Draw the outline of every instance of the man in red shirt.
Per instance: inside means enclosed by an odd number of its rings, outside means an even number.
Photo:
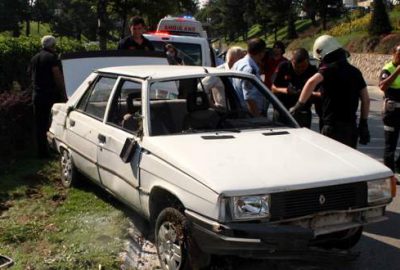
[[[264,78],[264,82],[266,86],[270,89],[271,89],[272,84],[274,76],[280,63],[288,61],[289,60],[282,55],[285,53],[285,48],[284,44],[280,41],[276,41],[274,45],[271,53],[267,54],[266,55],[264,59],[262,70],[263,70]]]

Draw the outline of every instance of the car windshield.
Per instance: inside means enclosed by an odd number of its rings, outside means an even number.
[[[186,43],[178,42],[173,42],[151,41],[154,46],[156,51],[165,52],[165,47],[168,43],[172,45],[176,48],[177,52],[177,56],[181,58],[183,60],[183,64],[186,65],[202,66],[202,54],[201,45],[197,44]]]
[[[150,114],[150,136],[208,132],[217,132],[221,131],[232,132],[240,132],[246,129],[255,129],[291,127],[297,127],[295,123],[284,108],[265,87],[255,80],[243,77],[219,76],[209,76],[166,81],[159,81],[151,83],[149,92]],[[246,99],[243,94],[242,88],[246,89],[248,97],[254,99],[259,109],[259,114],[255,115],[249,111]]]

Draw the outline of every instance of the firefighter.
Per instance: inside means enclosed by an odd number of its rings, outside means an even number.
[[[295,106],[289,110],[295,117],[302,109],[318,85],[320,85],[321,96],[322,100],[322,117],[323,125],[320,133],[356,149],[358,137],[360,144],[367,144],[370,140],[367,120],[369,112],[369,97],[366,84],[361,72],[346,60],[349,55],[347,51],[343,49],[336,39],[328,35],[322,35],[315,40],[313,48],[313,53],[314,57],[321,61],[318,72],[307,81]],[[360,99],[361,103],[361,113],[358,128],[357,125],[357,111]]]

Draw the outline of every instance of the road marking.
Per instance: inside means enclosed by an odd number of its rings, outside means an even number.
[[[395,248],[398,249],[400,244],[400,239],[397,239],[395,238],[382,235],[379,235],[363,231],[363,235],[378,241],[381,242],[382,242]]]

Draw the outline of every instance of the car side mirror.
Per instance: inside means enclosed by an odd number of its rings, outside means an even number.
[[[68,106],[67,108],[66,115],[67,113],[67,117],[74,109],[74,107],[72,106]]]
[[[132,159],[137,147],[137,143],[134,139],[128,138],[125,141],[125,142],[120,154],[120,157],[124,163],[129,163]]]

